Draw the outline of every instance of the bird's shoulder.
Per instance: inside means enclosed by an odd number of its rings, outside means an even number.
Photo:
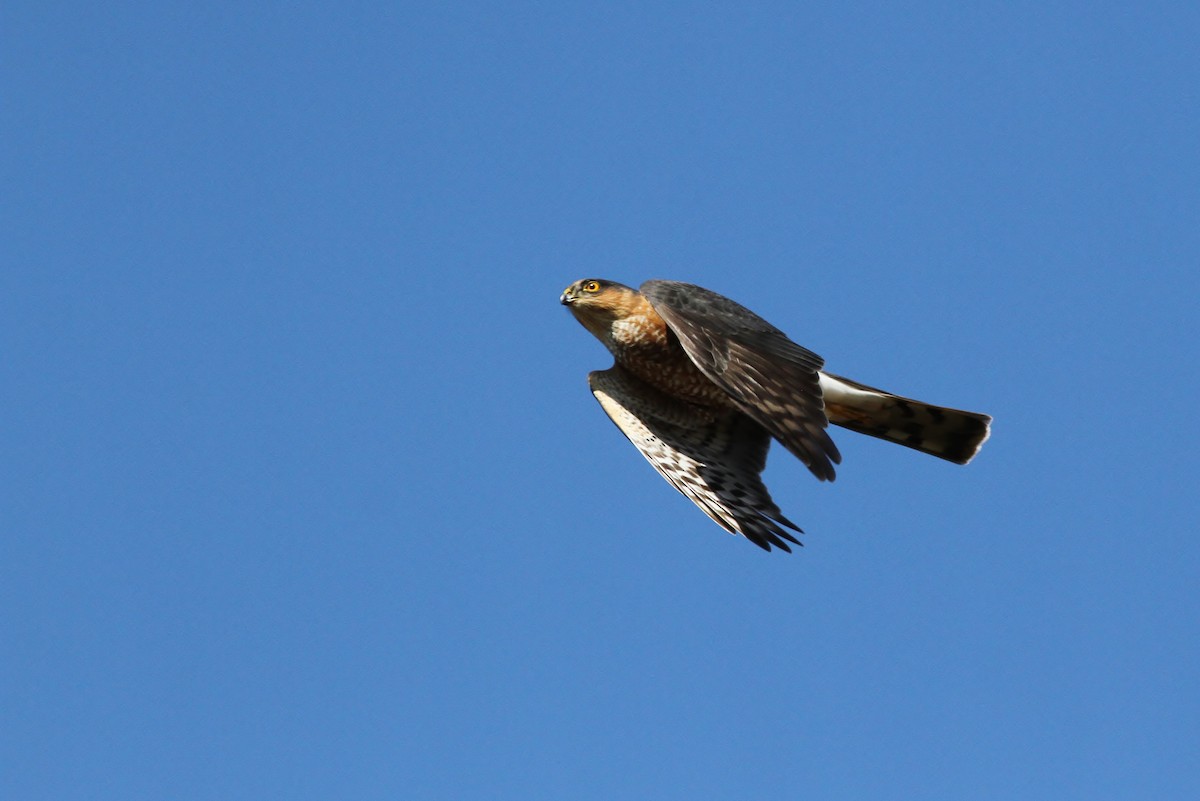
[[[779,329],[746,307],[716,292],[694,284],[660,279],[645,281],[638,290],[656,311],[670,323],[674,320],[685,320],[695,325],[702,325],[729,333],[783,334]]]

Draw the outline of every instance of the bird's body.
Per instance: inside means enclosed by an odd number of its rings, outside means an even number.
[[[731,399],[690,360],[680,342],[643,294],[630,291],[635,300],[623,308],[624,316],[612,322],[603,340],[619,365],[646,383],[681,400],[705,407],[734,408]]]
[[[639,291],[614,282],[588,278],[570,285],[560,298],[574,315],[614,355],[614,367],[589,374],[589,385],[605,411],[664,477],[727,531],[744,535],[760,547],[790,549],[785,541],[799,543],[786,529],[800,532],[776,507],[760,478],[772,437],[805,463],[820,480],[832,480],[841,457],[826,430],[829,422],[963,464],[971,459],[987,437],[991,418],[902,398],[822,371],[823,359],[789,340],[781,331],[732,300],[697,286],[671,281],[647,281]]]

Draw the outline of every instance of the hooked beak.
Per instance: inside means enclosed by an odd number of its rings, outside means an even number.
[[[576,298],[570,287],[569,289],[564,290],[560,297],[560,303],[564,305],[568,305],[574,302]]]

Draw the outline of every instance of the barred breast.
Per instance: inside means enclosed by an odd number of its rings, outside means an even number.
[[[652,386],[681,400],[707,407],[735,408],[727,393],[705,376],[690,359],[675,335],[648,302],[643,301],[645,306],[637,313],[613,322],[609,341],[611,350],[618,364]]]

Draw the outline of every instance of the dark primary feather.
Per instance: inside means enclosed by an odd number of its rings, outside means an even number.
[[[817,478],[831,481],[835,476],[833,464],[840,462],[840,454],[826,431],[827,423],[818,374],[824,362],[819,356],[789,340],[784,333],[738,303],[701,287],[679,282],[652,279],[639,288],[679,340],[688,356],[708,378],[726,391],[737,406],[804,463]]]

